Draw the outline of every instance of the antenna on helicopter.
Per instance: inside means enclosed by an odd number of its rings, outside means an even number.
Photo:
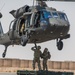
[[[1,11],[5,5],[5,3],[4,3],[0,10]]]
[[[33,1],[33,7],[34,5],[34,0]]]
[[[3,15],[2,15],[1,11],[5,5],[5,3],[4,3],[0,10],[0,17],[1,19]]]

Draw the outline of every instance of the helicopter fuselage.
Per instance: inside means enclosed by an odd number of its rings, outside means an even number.
[[[70,26],[69,22],[65,13],[64,12],[56,11],[56,9],[50,8],[45,8],[47,9],[42,9],[40,10],[39,8],[40,19],[39,17],[38,22],[36,22],[36,18],[38,13],[37,12],[33,12],[31,15],[31,17],[29,17],[30,25],[29,23],[29,27],[27,23],[26,25],[28,26],[27,28],[30,32],[31,30],[31,34],[30,37],[31,35],[29,42],[30,43],[34,43],[34,40],[37,40],[36,43],[39,43],[51,40],[61,38],[59,39],[64,39],[69,38],[68,35],[68,33]]]
[[[40,9],[38,10],[37,8],[38,11],[34,11],[36,10],[36,8],[33,9],[35,10],[31,12],[27,12],[24,14],[23,15],[23,16],[16,20],[13,27],[15,28],[12,30],[12,33],[13,37],[11,35],[12,40],[14,38],[15,39],[21,38],[22,34],[20,34],[20,31],[22,26],[20,26],[21,22],[25,22],[24,23],[25,26],[24,31],[30,34],[30,37],[28,43],[34,43],[34,40],[37,40],[36,43],[40,43],[51,40],[60,38],[61,39],[66,39],[68,35],[68,33],[70,26],[69,22],[65,13],[63,12],[57,11],[56,9],[47,7],[48,8],[43,9],[43,7],[40,11]],[[38,7],[40,8],[42,7]],[[25,35],[24,33],[23,35]]]

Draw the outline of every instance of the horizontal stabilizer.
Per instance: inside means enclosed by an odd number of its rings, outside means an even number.
[[[16,10],[13,10],[9,12],[9,13],[13,14]]]

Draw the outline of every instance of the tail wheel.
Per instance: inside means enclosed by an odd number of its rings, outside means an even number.
[[[57,41],[57,46],[58,50],[62,50],[63,48],[63,43],[60,39],[58,43]]]

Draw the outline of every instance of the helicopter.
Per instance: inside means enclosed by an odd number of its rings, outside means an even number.
[[[9,29],[7,33],[4,33],[2,27],[1,22],[0,25],[0,44],[5,46],[5,49],[2,55],[3,59],[6,55],[6,54],[8,46],[13,45],[19,45],[26,46],[27,43],[31,43],[30,44],[34,43],[36,47],[37,42],[38,43],[40,43],[45,42],[51,40],[55,40],[56,38],[56,42],[57,48],[58,50],[62,50],[63,48],[63,41],[61,40],[70,38],[70,34],[68,34],[70,28],[70,24],[68,19],[66,13],[59,11],[58,12],[55,8],[49,7],[48,7],[45,1],[48,1],[46,0],[37,0],[37,5],[33,6],[35,5],[32,6],[26,5],[16,10],[13,10],[9,12],[12,16],[13,14],[14,20],[12,21],[11,22],[9,26]],[[1,19],[2,15],[0,12],[0,17]]]

